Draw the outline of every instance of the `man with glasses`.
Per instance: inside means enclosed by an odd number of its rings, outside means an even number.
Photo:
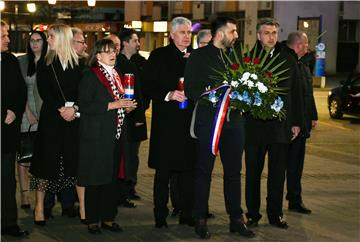
[[[197,144],[198,152],[195,167],[195,194],[193,214],[195,218],[195,233],[204,239],[210,239],[210,234],[207,225],[207,220],[208,202],[210,190],[211,177],[216,156],[212,152],[211,148],[213,121],[216,116],[216,108],[199,100],[201,95],[215,82],[216,71],[225,72],[225,64],[221,57],[223,52],[233,46],[238,37],[236,20],[225,17],[218,17],[211,24],[211,32],[214,40],[206,46],[195,50],[190,57],[185,70],[185,94],[193,101],[198,103],[194,128],[194,132],[197,137]],[[219,147],[224,173],[224,194],[226,211],[230,216],[230,223],[229,230],[233,233],[238,233],[242,236],[250,238],[256,235],[246,227],[243,215],[243,211],[241,207],[241,189],[240,176],[244,143],[244,119],[240,111],[228,109],[226,113],[227,118],[223,126],[219,141]]]
[[[294,51],[288,51],[288,48],[278,42],[278,36],[279,24],[276,20],[267,18],[260,20],[257,26],[257,56],[262,49],[269,52],[265,65],[279,54],[278,58],[272,64],[269,69],[285,60],[285,62],[280,68],[289,70],[279,77],[288,77],[287,79],[280,82],[278,86],[286,91],[286,95],[281,95],[286,113],[286,119],[281,121],[277,120],[265,120],[255,119],[247,115],[245,126],[245,137],[246,141],[245,148],[246,180],[246,203],[248,211],[246,215],[248,219],[247,225],[250,227],[258,226],[258,222],[261,218],[260,209],[261,200],[260,196],[261,178],[266,152],[268,155],[268,168],[266,210],[270,225],[284,229],[288,229],[288,224],[284,221],[282,207],[286,164],[289,146],[290,142],[298,136],[302,122],[301,87],[298,80],[298,71],[296,63],[297,58]]]
[[[72,27],[73,37],[73,47],[80,58],[80,59],[89,57],[88,56],[88,54],[86,53],[87,45],[84,36],[83,32],[81,29],[74,27]]]

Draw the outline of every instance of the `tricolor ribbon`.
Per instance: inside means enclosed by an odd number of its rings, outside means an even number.
[[[211,142],[210,144],[211,148],[211,152],[216,156],[218,153],[218,147],[219,141],[221,134],[223,125],[227,110],[230,98],[231,91],[232,91],[231,87],[227,84],[223,84],[223,85],[217,87],[209,90],[200,95],[200,99],[201,98],[210,94],[211,92],[216,91],[220,91],[221,94],[217,103],[216,104],[216,110],[215,117],[213,121],[212,131],[211,136]],[[193,112],[192,118],[191,122],[190,133],[193,138],[197,138],[194,131],[194,127],[198,102],[197,102]]]

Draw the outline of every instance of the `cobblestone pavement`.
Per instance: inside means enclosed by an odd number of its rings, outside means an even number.
[[[246,239],[237,235],[229,233],[228,218],[224,208],[222,174],[221,162],[217,160],[214,168],[209,206],[217,218],[209,220],[209,228],[212,234],[211,241],[322,241],[326,242],[335,241],[348,242],[360,241],[360,157],[360,124],[352,122],[352,117],[339,121],[328,119],[325,100],[327,93],[323,91],[316,91],[316,99],[320,118],[318,127],[313,132],[312,136],[308,142],[303,180],[303,198],[307,206],[314,211],[310,216],[287,211],[287,202],[284,199],[284,214],[289,226],[288,231],[269,226],[266,216],[260,221],[259,227],[255,228],[256,238]],[[125,229],[123,233],[115,233],[104,231],[102,235],[89,235],[86,226],[81,224],[78,219],[73,219],[61,217],[61,209],[58,203],[54,210],[55,219],[48,221],[46,226],[42,228],[33,226],[32,210],[26,212],[19,208],[19,223],[23,229],[31,230],[31,235],[23,241],[37,242],[68,241],[66,242],[97,241],[101,242],[112,241],[130,242],[141,241],[199,241],[195,235],[193,229],[187,226],[179,225],[176,218],[168,217],[169,229],[158,229],[154,228],[152,209],[152,191],[154,171],[147,167],[147,160],[148,142],[143,142],[141,146],[141,164],[139,170],[139,182],[137,188],[142,200],[138,202],[136,209],[119,208],[116,221]],[[261,213],[265,215],[266,181],[267,172],[265,167],[262,182],[262,198]],[[1,241],[15,241],[14,237],[1,237]],[[244,187],[245,167],[242,172],[242,187]],[[243,196],[242,201],[243,209],[246,210]]]

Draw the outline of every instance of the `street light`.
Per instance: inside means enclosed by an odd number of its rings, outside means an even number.
[[[5,2],[4,1],[0,1],[0,11],[3,11],[5,8]]]
[[[90,7],[94,7],[96,4],[96,0],[87,0],[88,6]]]
[[[28,3],[27,6],[27,8],[30,13],[34,13],[36,11],[36,7],[35,3]]]
[[[55,5],[56,4],[56,0],[48,0],[48,3],[51,5]]]

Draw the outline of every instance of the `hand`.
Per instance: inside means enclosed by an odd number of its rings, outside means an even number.
[[[57,110],[60,112],[61,117],[65,120],[69,122],[74,120],[75,118],[75,112],[76,112],[74,108],[72,107],[64,107],[64,106]]]
[[[135,127],[139,127],[145,124],[143,123],[142,123],[138,122],[140,123],[135,123]]]
[[[129,113],[137,108],[137,104],[136,100],[133,100],[133,106],[125,108],[125,110],[128,114]]]
[[[293,126],[291,129],[292,133],[292,136],[291,140],[293,140],[299,135],[300,131],[300,127],[296,126]]]
[[[36,116],[30,111],[28,111],[27,113],[26,111],[27,117],[27,118],[29,122],[30,125],[34,125],[34,124],[38,123],[38,120]]]
[[[318,125],[318,121],[316,120],[312,120],[312,127],[314,128]]]
[[[108,106],[108,110],[112,110],[122,108],[133,108],[132,110],[136,108],[137,104],[138,103],[134,100],[128,99],[119,99],[121,100],[114,101],[109,103]]]
[[[10,124],[16,119],[16,116],[14,112],[8,109],[7,112],[7,114],[4,122],[9,125]]]
[[[175,90],[171,92],[170,91],[169,97],[168,95],[169,100],[174,100],[179,102],[183,102],[186,98],[184,92],[185,91],[181,91]]]

